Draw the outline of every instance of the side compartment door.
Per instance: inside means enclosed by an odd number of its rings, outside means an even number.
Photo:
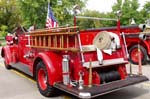
[[[23,34],[19,34],[18,39],[18,51],[20,62],[24,63],[25,64],[29,64],[29,59],[25,57],[31,50],[31,48],[27,47],[28,43],[28,39],[30,39],[24,34],[26,33],[21,33]]]

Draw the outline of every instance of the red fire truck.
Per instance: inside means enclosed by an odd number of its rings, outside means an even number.
[[[127,54],[125,47],[126,47],[120,29],[120,21],[117,19],[108,19],[111,20],[116,21],[117,25],[117,29],[96,29],[80,30],[78,26],[66,27],[60,27],[48,29],[39,29],[32,31],[27,32],[24,28],[20,27],[17,28],[14,36],[10,36],[6,37],[7,45],[2,48],[1,55],[4,59],[5,66],[8,70],[12,67],[20,70],[35,78],[36,79],[38,88],[41,94],[47,97],[55,94],[56,89],[62,90],[80,98],[91,98],[102,95],[121,89],[130,85],[136,84],[148,80],[147,77],[142,75],[132,74],[132,76],[127,73],[125,65],[128,63]]]
[[[150,53],[150,39],[149,41],[150,34],[149,27],[146,27],[148,26],[144,24],[140,24],[139,26],[136,25],[124,27],[125,28],[120,30],[123,30],[120,32],[124,32],[127,46],[128,50],[129,56],[130,61],[134,64],[138,64],[139,62],[138,53],[139,53],[138,49],[138,45],[139,45],[140,53],[141,51],[141,56],[142,64],[146,64],[149,59]]]

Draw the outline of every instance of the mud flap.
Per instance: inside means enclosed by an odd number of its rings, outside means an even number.
[[[84,86],[84,89],[83,90],[79,90],[78,87],[79,86],[73,87],[69,87],[62,84],[64,83],[60,82],[55,84],[54,87],[61,90],[71,94],[79,98],[85,99],[90,98],[91,98],[102,95],[115,91],[119,90],[125,87],[136,84],[146,81],[148,81],[148,78],[144,76],[134,75],[132,76],[128,76],[125,80],[121,80],[115,81],[108,83],[100,85],[93,85],[90,89],[88,86]]]

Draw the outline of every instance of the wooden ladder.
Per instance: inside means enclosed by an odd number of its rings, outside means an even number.
[[[74,51],[72,52],[80,51],[78,39],[79,28],[76,26],[72,26],[74,27],[61,27],[48,29],[38,30],[32,31],[27,33],[28,36],[29,34],[31,38],[30,41],[31,45],[29,45],[33,48],[39,48],[52,50],[61,51]]]

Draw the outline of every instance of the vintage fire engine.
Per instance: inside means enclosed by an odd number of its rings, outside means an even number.
[[[150,54],[150,38],[149,40],[150,36],[150,27],[145,24],[141,24],[138,26],[139,25],[127,26],[126,28],[122,29],[121,29],[123,33],[124,31],[127,46],[129,54],[129,58],[132,63],[134,64],[138,64],[138,45],[140,46],[141,56],[142,64],[146,64],[150,57],[149,58]]]
[[[13,37],[10,36],[6,37],[8,44],[2,48],[1,54],[4,59],[5,66],[8,70],[12,67],[16,68],[32,76],[36,79],[38,88],[41,94],[47,97],[55,95],[55,88],[69,93],[80,98],[91,98],[112,92],[128,86],[149,80],[144,76],[135,74],[129,75],[126,70],[126,66],[124,66],[128,63],[127,54],[125,47],[125,43],[122,35],[120,31],[120,21],[116,19],[108,19],[111,20],[116,21],[117,25],[117,29],[105,29],[107,28],[100,29],[96,29],[80,30],[78,26],[66,27],[62,27],[47,29],[36,30],[28,32],[22,27],[17,28],[15,32],[15,36]]]

